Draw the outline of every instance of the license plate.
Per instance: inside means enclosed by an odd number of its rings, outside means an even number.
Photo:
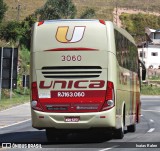
[[[65,122],[79,122],[80,118],[81,117],[65,117]]]

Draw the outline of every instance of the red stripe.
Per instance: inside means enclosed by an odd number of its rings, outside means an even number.
[[[80,90],[74,90],[70,91],[70,90],[68,91],[51,91],[51,98],[39,98],[39,101],[43,107],[45,113],[46,112],[58,112],[63,113],[68,112],[77,112],[75,113],[82,112],[97,112],[101,110],[103,103],[104,105],[106,90],[84,90],[86,91]],[[48,105],[56,105],[59,107],[66,107],[66,110],[48,110],[46,106]],[[78,111],[77,106],[81,106],[82,107],[86,105],[87,106],[92,106],[90,107],[97,105],[97,108],[92,110],[92,109],[84,109],[79,110]],[[62,93],[73,93],[71,97],[67,95],[66,96],[62,96],[57,92]],[[82,94],[86,94],[84,95],[78,95],[79,93]],[[76,94],[77,95],[73,97],[74,94]]]
[[[98,49],[88,48],[78,47],[76,48],[58,48],[46,50],[44,51],[98,51]]]
[[[82,103],[80,104],[87,103],[104,103],[105,99],[104,97],[98,97],[100,98],[96,97],[91,97],[93,98],[41,98],[39,99],[40,103],[48,103],[46,104],[53,103]]]
[[[39,98],[40,102],[43,103],[41,102],[50,103],[76,103],[74,102],[79,103],[77,102],[84,103],[103,103],[105,99],[105,97],[106,91],[104,90],[86,90],[84,91],[81,90],[77,91],[51,91],[51,98]],[[58,92],[70,92],[68,93],[72,92],[74,94],[72,95],[79,93],[84,92],[85,94],[85,96],[77,96],[73,97],[67,96],[58,96]]]

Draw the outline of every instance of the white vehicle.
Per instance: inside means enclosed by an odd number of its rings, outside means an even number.
[[[139,75],[138,52],[133,39],[125,30],[117,27],[110,21],[98,20],[50,20],[46,21],[35,23],[32,35],[31,58],[31,98],[32,124],[34,128],[41,129],[46,129],[46,134],[49,141],[55,140],[56,137],[65,137],[67,133],[76,130],[86,130],[99,128],[105,131],[111,130],[116,138],[123,138],[124,134],[124,127],[127,126],[129,132],[134,132],[136,122],[139,122],[141,103],[140,102],[140,90]]]

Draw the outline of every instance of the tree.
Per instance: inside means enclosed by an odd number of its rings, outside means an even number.
[[[70,18],[74,18],[76,14],[77,11],[75,6],[72,2],[71,0],[48,0],[44,6],[36,11],[36,14],[40,15],[40,20],[52,19],[56,19],[65,18],[65,19]]]
[[[149,27],[153,29],[159,29],[160,27],[160,17],[158,16],[153,15],[149,14],[141,14],[143,13],[135,14],[131,14],[123,13],[120,17],[120,18],[122,22],[123,27],[125,27],[125,28],[130,34],[134,34],[135,35],[134,38],[136,39],[137,43],[142,41],[146,36],[144,30],[145,32],[145,27]]]
[[[37,20],[38,19],[34,16],[36,15],[31,15],[26,18],[25,19],[24,21],[20,22],[15,21],[11,21],[0,26],[1,29],[0,34],[1,39],[6,40],[4,41],[11,42],[13,44],[17,44],[15,45],[22,46],[22,44],[25,48],[29,49],[30,47],[31,30],[32,26]]]
[[[0,0],[0,23],[1,23],[4,17],[4,15],[7,10],[7,5],[2,1],[4,0]]]
[[[7,41],[8,42],[12,42],[10,43],[15,44],[22,38],[24,31],[24,30],[21,25],[22,24],[16,21],[11,21],[7,23],[2,25],[1,28],[0,36],[2,40],[3,39]]]
[[[23,46],[29,50],[30,46],[31,36],[31,28],[33,24],[37,21],[37,15],[39,15],[39,19],[41,20],[52,19],[58,19],[62,18],[66,19],[71,18],[75,18],[77,12],[76,7],[72,2],[71,0],[48,0],[44,6],[36,11],[35,14],[33,14],[27,17],[24,21],[20,22],[15,21],[11,21],[2,25],[1,26],[0,37],[6,41],[19,46]],[[94,10],[89,8],[87,8],[82,14],[80,17],[81,18],[90,18],[94,16],[95,14]]]
[[[83,12],[82,13],[80,16],[81,19],[91,18],[96,15],[95,14],[95,13],[94,9],[90,8],[88,8]]]
[[[36,15],[39,15],[39,19],[42,20],[59,19],[72,19],[76,17],[77,11],[76,7],[72,1],[73,0],[48,0],[44,6],[36,11]],[[95,13],[94,9],[87,8],[82,14],[81,16],[80,14],[80,18],[92,18],[95,14]]]
[[[21,22],[21,28],[25,29],[22,31],[24,31],[22,37],[21,37],[19,42],[20,42],[21,47],[22,45],[29,50],[30,48],[31,34],[31,30],[33,25],[37,20],[36,16],[33,14],[31,15],[30,15],[24,19],[25,20]]]

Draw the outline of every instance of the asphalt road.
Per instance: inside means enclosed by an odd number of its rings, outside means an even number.
[[[160,150],[160,97],[148,97],[150,96],[145,97],[141,97],[142,107],[142,111],[141,122],[137,125],[136,129],[137,129],[135,133],[129,133],[125,130],[125,137],[121,140],[112,139],[110,135],[102,136],[103,132],[101,133],[82,133],[78,134],[74,133],[68,135],[66,140],[49,143],[47,142],[44,129],[40,131],[32,128],[29,114],[30,114],[29,109],[27,114],[25,113],[24,117],[20,116],[20,121],[15,123],[7,123],[9,126],[5,125],[0,127],[0,146],[3,143],[8,143],[15,147],[19,147],[12,143],[16,143],[21,148],[25,148],[24,150],[32,150],[30,149],[26,149],[26,146],[28,143],[33,145],[34,144],[38,146],[43,148],[35,150],[45,150],[68,151],[72,150],[99,151],[115,150],[118,151],[126,151],[130,150],[134,151],[141,150],[145,151],[148,150],[152,151]],[[8,112],[12,117],[12,122],[14,117],[14,116],[9,109]],[[4,118],[3,116],[4,112],[0,113],[0,120]],[[3,144],[3,147],[5,147],[6,144]],[[15,109],[17,112],[18,110],[16,107]],[[9,150],[4,148],[2,150]],[[18,150],[16,148],[11,150]],[[27,106],[25,106],[27,111]]]

